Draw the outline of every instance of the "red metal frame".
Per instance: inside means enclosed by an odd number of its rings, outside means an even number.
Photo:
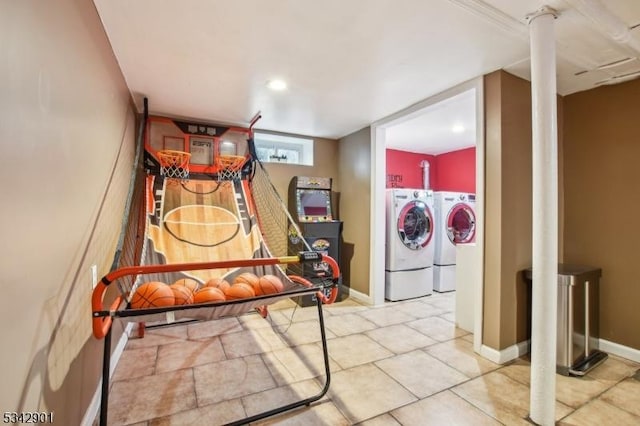
[[[120,268],[104,276],[94,289],[92,294],[93,328],[93,333],[95,337],[100,339],[106,336],[111,326],[113,317],[126,297],[121,293],[106,310],[103,301],[108,286],[117,279],[132,275],[156,273],[225,268],[248,267],[295,263],[300,263],[300,258],[296,256],[249,259],[242,259],[222,261],[186,263],[159,265],[133,266]],[[322,254],[322,260],[331,266],[333,273],[332,279],[337,282],[340,272],[336,261],[328,256]],[[338,289],[334,285],[328,298],[319,290],[318,296],[324,304],[332,303],[336,300]],[[312,288],[312,284],[307,280],[297,276],[288,276],[293,281]],[[201,305],[194,304],[192,308],[201,308]],[[111,314],[106,316],[101,313],[107,311]]]
[[[253,137],[253,128],[256,123],[262,118],[261,112],[259,110],[250,121],[249,132],[249,136],[252,137]]]

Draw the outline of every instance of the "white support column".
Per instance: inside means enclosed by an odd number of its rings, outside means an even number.
[[[538,425],[554,425],[555,411],[557,307],[558,217],[557,138],[556,67],[556,57],[554,27],[555,11],[547,6],[528,16],[530,33],[531,64],[533,161],[532,167],[533,177],[533,233],[532,262],[533,276],[532,291],[531,374],[530,419]]]

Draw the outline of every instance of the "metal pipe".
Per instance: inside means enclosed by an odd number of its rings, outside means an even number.
[[[532,161],[533,183],[532,271],[533,277],[532,291],[531,374],[530,417],[533,422],[542,425],[553,425],[555,416],[557,305],[558,224],[557,133],[556,74],[554,20],[557,12],[546,6],[527,17],[530,31],[532,106]]]
[[[589,280],[586,280],[584,290],[584,304],[585,308],[584,321],[584,358],[588,357],[591,353],[590,344],[590,335],[591,337],[590,322],[591,316],[592,314],[590,310],[590,296],[589,298],[590,290],[590,284]]]
[[[422,167],[423,171],[423,189],[428,190],[430,189],[430,165],[429,161],[425,160],[420,161],[420,167]]]

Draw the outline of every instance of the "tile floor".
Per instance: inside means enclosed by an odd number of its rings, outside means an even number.
[[[454,293],[435,294],[424,298],[386,304],[380,307],[366,307],[350,299],[324,307],[324,314],[332,376],[328,393],[317,403],[255,423],[263,425],[528,425],[530,366],[526,359],[518,359],[506,365],[498,365],[476,355],[472,348],[472,336],[454,325]],[[275,407],[317,394],[324,384],[324,369],[316,307],[301,308],[288,299],[270,307],[270,319],[266,320],[255,314],[148,330],[143,339],[130,338],[112,379],[108,414],[110,425],[215,425],[237,420]],[[606,362],[582,378],[557,377],[556,419],[559,425],[640,425],[640,364],[611,355]]]

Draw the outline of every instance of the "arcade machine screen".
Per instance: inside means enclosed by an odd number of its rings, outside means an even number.
[[[321,221],[332,220],[331,205],[330,192],[325,190],[305,189],[299,189],[297,198],[298,202],[298,217],[301,222],[314,221]]]

